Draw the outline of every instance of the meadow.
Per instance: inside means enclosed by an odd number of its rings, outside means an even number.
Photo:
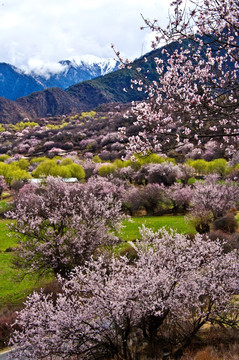
[[[12,265],[14,247],[16,247],[17,243],[16,237],[10,235],[10,232],[8,226],[11,222],[11,220],[1,219],[0,222],[0,305],[0,309],[6,307],[14,307],[20,305],[25,298],[36,288],[43,286],[50,281],[50,278],[44,278],[40,280],[37,274],[33,275],[29,275],[21,276],[22,275],[17,268]]]
[[[160,228],[164,227],[168,230],[173,229],[180,233],[187,234],[196,234],[195,228],[190,224],[186,222],[184,216],[180,215],[175,216],[171,215],[166,215],[162,216],[154,216],[132,217],[131,219],[123,221],[122,227],[121,231],[119,235],[122,240],[127,241],[132,241],[140,238],[140,233],[139,229],[143,226],[150,228],[155,231],[159,230]]]
[[[11,236],[8,227],[12,220],[2,219],[0,221],[0,299],[1,307],[10,306],[19,306],[29,294],[35,289],[45,285],[51,281],[51,276],[39,279],[38,275],[27,275],[23,277],[17,268],[13,267],[12,262],[14,248],[17,246],[17,241],[13,234]],[[171,228],[181,233],[190,234],[195,233],[195,230],[192,225],[188,224],[185,220],[183,216],[165,216],[155,217],[146,216],[142,217],[136,217],[123,221],[123,226],[121,231],[119,234],[120,239],[124,242],[132,241],[140,238],[139,229],[142,225],[152,228],[153,230],[157,230],[163,227],[169,229]]]

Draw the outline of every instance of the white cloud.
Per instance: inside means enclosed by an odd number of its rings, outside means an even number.
[[[57,62],[45,62],[39,59],[36,59],[32,58],[28,61],[27,65],[22,66],[22,70],[26,73],[34,72],[36,74],[44,77],[47,79],[52,75],[50,74],[55,74],[59,73],[63,71],[67,68],[67,65],[64,65]]]
[[[91,54],[101,57],[113,57],[114,55],[110,46],[112,42],[116,47],[125,56],[132,58],[140,56],[142,51],[146,52],[150,50],[150,30],[141,31],[140,27],[143,23],[141,13],[147,18],[158,18],[166,24],[167,11],[170,0],[75,0],[43,0],[39,1],[25,0],[4,0],[4,5],[0,6],[0,62],[7,62],[21,67],[32,66],[38,61],[45,63],[56,63],[57,61],[87,54]]]

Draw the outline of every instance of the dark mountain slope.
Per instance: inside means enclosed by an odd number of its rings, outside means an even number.
[[[98,106],[100,104],[111,102],[120,102],[125,103],[129,102],[133,100],[139,100],[145,98],[145,94],[139,92],[130,88],[131,84],[131,79],[135,77],[135,72],[127,69],[123,69],[92,80],[86,81],[75,85],[66,90],[66,94],[67,93],[80,99],[80,101],[86,105],[94,106]],[[92,96],[93,94],[97,94],[97,97]],[[126,88],[126,91],[122,90]]]
[[[131,86],[132,84],[131,80],[139,79],[141,74],[145,81],[146,76],[149,82],[158,79],[158,75],[155,69],[155,56],[165,61],[166,61],[166,55],[161,50],[165,47],[151,51],[142,57],[133,61],[131,69],[124,69],[112,72],[102,77],[100,77],[73,85],[66,90],[67,93],[81,99],[82,105],[85,103],[84,94],[87,89],[88,94],[98,91],[98,97],[105,101],[101,103],[114,102],[120,102],[124,103],[142,100],[146,98],[144,91],[138,91],[136,85],[132,90]],[[182,47],[184,48],[188,46],[189,40],[185,40],[182,44],[175,42],[166,46],[168,53],[172,52]],[[99,104],[92,99],[94,106],[100,105]],[[141,69],[140,74],[135,70],[139,68]]]
[[[35,118],[40,117],[60,115],[74,113],[81,111],[80,101],[76,98],[68,94],[60,88],[51,88],[46,90],[33,93],[25,97],[19,98],[14,102],[22,108],[23,108],[30,118]]]
[[[0,97],[0,123],[7,123],[11,124],[16,123],[28,116],[28,115],[22,107],[18,104],[13,101]]]
[[[24,96],[35,91],[43,90],[44,87],[31,76],[25,74],[21,71],[15,67],[6,63],[0,63],[0,96],[4,97],[8,99],[13,100],[20,96]]]

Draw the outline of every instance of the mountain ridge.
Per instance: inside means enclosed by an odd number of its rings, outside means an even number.
[[[149,81],[157,80],[158,76],[156,71],[154,58],[157,57],[166,62],[166,56],[162,50],[166,47],[168,51],[173,51],[189,44],[185,42],[181,44],[175,42],[158,49],[152,51],[135,60],[132,64],[132,69],[127,68],[114,71],[105,75],[73,85],[64,90],[55,87],[41,91],[34,92],[24,97],[19,98],[11,103],[7,102],[8,111],[0,112],[0,123],[16,123],[20,117],[27,117],[33,120],[39,117],[43,117],[72,114],[78,113],[91,110],[103,104],[112,103],[128,103],[132,101],[140,101],[148,98],[144,91],[138,91],[136,86],[132,89],[132,79],[136,79],[139,75],[136,69],[140,67],[142,76],[147,77]],[[0,99],[0,108],[7,104]],[[13,116],[11,115],[11,107]],[[16,109],[19,109],[18,114]]]
[[[54,87],[58,87],[64,90],[74,84],[100,76],[102,76],[117,69],[119,63],[113,59],[105,59],[92,56],[84,56],[78,57],[78,61],[74,60],[62,60],[53,66],[48,64],[40,67],[33,70],[21,69],[9,64],[2,62],[0,65],[0,96],[10,100],[14,100],[29,95],[34,92]]]
[[[64,90],[73,85],[80,82],[102,76],[118,69],[119,62],[113,59],[108,58],[108,59],[101,58],[94,56],[81,56],[76,59],[68,60],[62,60],[58,62],[62,69],[54,72],[47,68],[47,66],[28,72],[32,77],[43,85],[44,89],[54,87],[59,87]]]

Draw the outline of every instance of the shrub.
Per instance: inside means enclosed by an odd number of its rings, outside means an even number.
[[[32,172],[32,176],[37,177],[42,177],[42,176],[46,177],[50,175],[55,177],[59,176],[63,178],[65,178],[76,177],[79,181],[84,179],[85,177],[85,173],[83,167],[79,164],[77,164],[73,163],[73,160],[68,158],[64,159],[59,163],[58,163],[56,158],[52,159],[48,159],[41,162],[39,164],[36,169]]]
[[[70,178],[71,176],[70,166],[69,165],[63,166],[65,165],[58,165],[54,167],[54,172],[52,168],[51,173],[51,175],[56,177],[58,176],[62,178]]]
[[[179,165],[179,166],[181,173],[180,180],[185,184],[189,184],[189,180],[195,175],[195,171],[194,168],[186,164],[182,164],[184,165]]]
[[[218,180],[218,176],[210,175],[204,181],[196,182],[193,187],[192,206],[194,210],[194,214],[198,213],[200,217],[200,213],[211,212],[213,215],[213,219],[224,216],[229,209],[235,207],[239,200],[239,186],[237,183],[228,181],[221,183]]]
[[[145,185],[149,182],[147,181],[149,169],[148,165],[143,165],[133,176],[133,182],[138,185]]]
[[[204,160],[200,159],[196,160],[191,160],[187,161],[187,164],[195,169],[197,175],[204,175],[208,174],[208,162]]]
[[[132,245],[128,244],[124,247],[124,248],[119,251],[119,256],[123,256],[127,258],[128,259],[130,264],[133,264],[135,260],[139,259],[138,258],[138,254],[136,250]]]
[[[196,230],[199,234],[203,234],[209,232],[210,230],[210,225],[213,220],[213,215],[211,211],[206,210],[196,211],[193,210],[185,217],[186,221],[190,222],[195,228]]]
[[[9,159],[10,156],[6,154],[2,155],[0,155],[0,161],[3,162],[8,159]]]
[[[60,166],[64,166],[71,165],[74,163],[72,159],[70,158],[66,158],[62,159],[62,161],[60,162]]]
[[[17,315],[16,311],[5,309],[1,315],[0,313],[0,348],[6,348],[9,344],[9,340],[11,335],[13,331],[13,325],[16,319]]]
[[[56,162],[56,160],[52,159],[47,159],[42,161],[41,161],[37,167],[32,173],[32,176],[37,178],[40,177],[44,176],[46,177],[50,175],[54,176],[53,175],[56,173],[56,169],[55,171],[57,165]]]
[[[93,156],[92,161],[96,163],[101,163],[102,162],[99,156],[98,155],[94,155],[96,156]]]
[[[129,210],[132,216],[136,212],[141,209],[145,209],[148,215],[154,214],[161,210],[170,207],[170,201],[166,193],[164,185],[154,184],[150,184],[138,188],[136,187],[131,187],[125,195],[124,199],[124,203],[125,207]]]
[[[225,252],[229,252],[235,249],[239,250],[239,233],[235,232],[236,233],[227,233],[221,230],[216,230],[218,231],[210,231],[208,234],[209,238],[214,241],[218,241],[219,240],[223,246]]]
[[[148,174],[147,179],[149,183],[156,183],[160,184],[161,183],[165,185],[165,186],[169,186],[173,184],[178,179],[182,176],[182,173],[179,166],[172,164],[174,163],[168,162],[164,162],[161,164],[154,164],[148,165]]]
[[[101,165],[98,169],[98,174],[103,177],[106,177],[110,175],[115,173],[116,171],[116,167],[112,164],[107,164],[105,165]]]
[[[219,359],[214,353],[213,355],[212,349],[208,348],[201,350],[197,352],[193,360],[219,360]]]
[[[35,122],[27,121],[25,122],[20,122],[14,125],[13,124],[13,129],[16,131],[20,131],[28,127],[34,127],[39,126],[39,124]]]
[[[74,177],[78,179],[80,181],[82,181],[85,177],[85,172],[83,168],[80,164],[74,164],[75,163],[68,165],[68,166],[70,173],[70,177]]]
[[[181,184],[177,183],[165,189],[168,196],[172,203],[174,212],[181,211],[185,212],[188,208],[192,198],[193,192],[191,187],[189,186],[184,186]]]
[[[237,182],[239,183],[239,168],[234,168],[236,169],[233,169],[231,173],[227,176],[228,179],[232,181]]]
[[[220,176],[224,176],[230,172],[230,168],[228,167],[227,162],[225,159],[215,159],[215,160],[208,162],[208,173],[215,173],[219,175]]]
[[[82,119],[87,118],[94,118],[96,116],[96,112],[94,111],[90,111],[88,112],[82,112],[80,116],[80,118],[84,118]],[[78,118],[78,115],[77,116]]]
[[[212,225],[214,230],[222,230],[222,231],[230,233],[234,233],[238,227],[238,224],[236,219],[233,215],[229,214],[228,215],[215,219]]]

